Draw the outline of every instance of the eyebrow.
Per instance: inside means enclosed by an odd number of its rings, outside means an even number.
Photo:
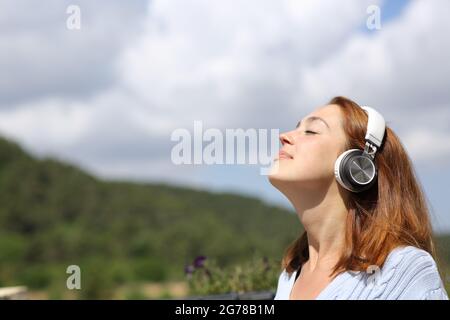
[[[305,119],[306,123],[307,122],[317,121],[318,120],[322,122],[329,128],[330,128],[326,121],[323,118],[315,116],[312,116]],[[301,120],[297,123],[296,128],[298,128],[300,126],[301,122]]]

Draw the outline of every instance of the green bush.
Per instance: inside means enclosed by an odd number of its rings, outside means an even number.
[[[134,262],[134,272],[136,280],[145,281],[156,281],[158,282],[167,280],[167,272],[165,266],[166,264],[159,261],[159,260],[150,258],[146,259],[141,259]]]
[[[20,283],[27,286],[32,289],[42,289],[48,287],[55,279],[55,275],[52,269],[47,265],[34,265],[23,269],[23,270],[20,274]]]
[[[280,271],[279,263],[274,261],[270,261],[266,258],[253,257],[251,260],[242,264],[225,267],[220,267],[214,259],[206,259],[203,265],[199,267],[195,267],[195,263],[187,268],[187,279],[189,286],[189,295],[198,296],[231,293],[240,293],[256,291],[275,290]]]

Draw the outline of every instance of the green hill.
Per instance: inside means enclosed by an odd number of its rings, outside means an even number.
[[[66,266],[73,264],[79,265],[86,276],[82,281],[105,290],[119,284],[131,281],[162,281],[170,279],[183,279],[184,266],[200,254],[214,258],[224,266],[247,261],[253,256],[265,256],[275,261],[279,261],[285,248],[300,231],[300,225],[296,216],[281,208],[269,205],[257,199],[224,193],[215,193],[159,184],[142,184],[122,182],[105,182],[90,175],[73,166],[51,159],[37,159],[24,152],[18,145],[4,139],[0,139],[0,286],[26,285],[32,288],[53,289],[57,291],[65,286]]]

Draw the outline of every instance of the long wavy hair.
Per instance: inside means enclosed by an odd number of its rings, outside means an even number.
[[[429,213],[424,194],[420,186],[410,159],[402,144],[396,134],[387,125],[383,144],[378,150],[375,160],[378,170],[377,182],[371,189],[358,193],[352,193],[342,188],[341,192],[348,212],[346,224],[344,250],[333,270],[332,274],[338,274],[347,270],[364,271],[371,265],[382,266],[391,250],[398,246],[409,245],[425,250],[435,257],[435,250]],[[341,108],[343,116],[343,126],[347,139],[343,151],[350,149],[364,149],[368,117],[364,110],[355,102],[344,97],[335,97],[328,103],[337,105]],[[282,268],[290,274],[301,266],[308,260],[308,242],[306,230],[286,250],[282,263]]]

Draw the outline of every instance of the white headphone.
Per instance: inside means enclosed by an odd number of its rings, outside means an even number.
[[[364,191],[368,189],[375,183],[377,175],[377,169],[374,160],[377,150],[381,146],[385,132],[385,121],[382,115],[372,108],[365,106],[360,107],[368,113],[368,122],[366,132],[365,141],[366,141],[364,150],[356,149],[351,149],[344,152],[338,157],[335,163],[334,173],[337,180],[341,186],[350,191],[356,193]]]

